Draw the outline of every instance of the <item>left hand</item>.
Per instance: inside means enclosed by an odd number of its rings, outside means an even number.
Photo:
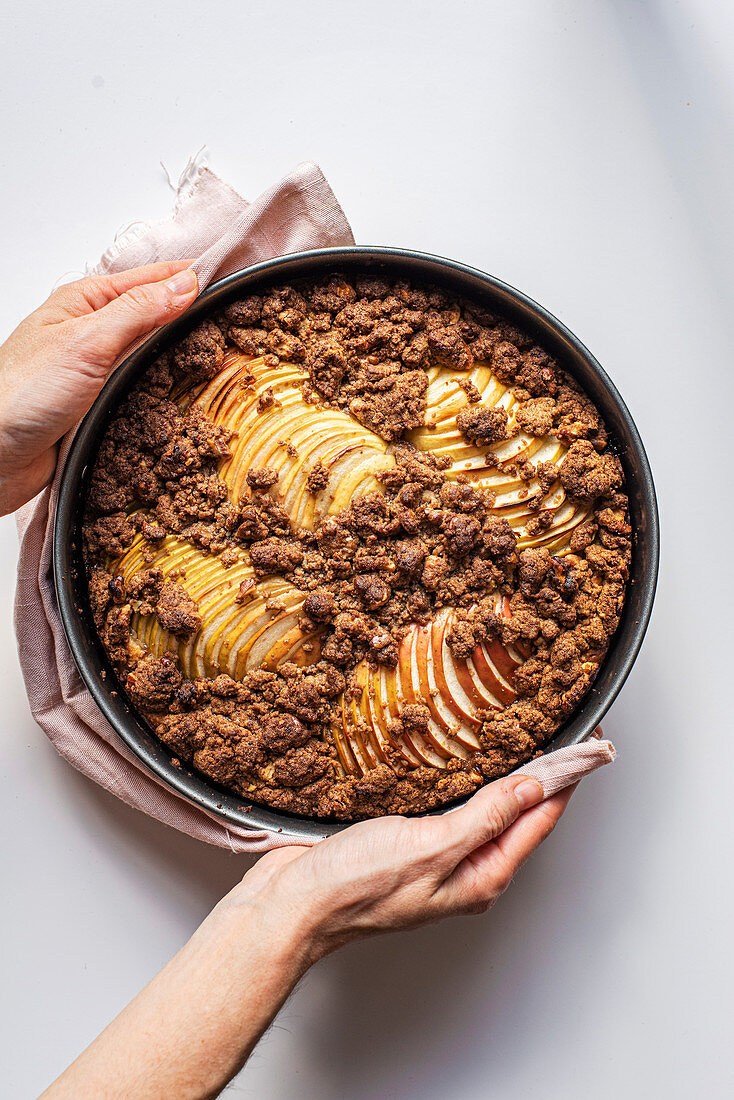
[[[48,300],[23,321],[0,348],[0,514],[8,514],[37,494],[51,479],[55,469],[59,439],[81,419],[96,398],[118,357],[132,341],[180,315],[195,299],[199,284],[188,260],[156,263],[116,274],[89,277],[64,285],[52,293]]]

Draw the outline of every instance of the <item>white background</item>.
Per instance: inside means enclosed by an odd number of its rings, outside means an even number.
[[[448,255],[486,269],[526,291],[560,316],[592,349],[622,390],[648,446],[661,503],[663,551],[657,606],[644,650],[604,729],[620,750],[618,763],[585,781],[561,826],[491,914],[354,946],[320,964],[304,981],[230,1092],[273,1100],[470,1100],[485,1098],[729,1097],[734,1089],[730,1045],[732,965],[731,579],[732,253],[733,22],[729,4],[689,0],[370,2],[159,2],[31,4],[6,1],[0,18],[2,290],[0,332],[3,336],[68,272],[96,259],[117,230],[134,220],[165,216],[172,201],[159,160],[175,173],[205,143],[214,169],[250,198],[305,158],[318,160],[352,222],[357,242],[404,245]],[[148,820],[91,785],[57,757],[29,716],[10,623],[16,544],[13,520],[0,525],[2,940],[5,953],[0,1094],[19,1098],[38,1093],[176,950],[248,864]]]

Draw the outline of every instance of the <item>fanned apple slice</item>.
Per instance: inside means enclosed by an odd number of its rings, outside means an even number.
[[[143,554],[151,548],[138,535],[130,548],[109,567],[126,582],[143,570],[156,568],[182,586],[196,602],[202,617],[202,628],[191,637],[180,639],[165,630],[154,615],[143,614],[134,607],[132,630],[139,643],[153,654],[176,653],[183,673],[191,679],[199,676],[214,677],[223,672],[240,681],[248,671],[261,667],[272,670],[287,659],[303,666],[315,663],[320,657],[319,631],[304,632],[299,625],[304,594],[280,577],[256,578],[246,555],[226,569],[218,557],[204,554],[192,545],[169,534],[152,557]]]
[[[386,748],[399,751],[407,763],[445,769],[452,759],[466,760],[481,747],[477,735],[483,720],[489,712],[503,708],[516,698],[511,678],[525,657],[518,649],[496,641],[477,646],[469,660],[456,659],[446,640],[455,612],[446,608],[439,611],[429,624],[413,624],[402,638],[396,667],[373,669],[364,660],[355,673],[362,693],[358,701],[342,701],[334,737],[346,774],[361,774],[387,757]],[[425,732],[407,726],[398,737],[391,732],[389,723],[400,718],[404,708],[416,704],[428,708],[429,718]],[[509,616],[509,603],[498,596],[497,612]]]
[[[429,676],[432,690],[436,691],[435,700],[440,700],[440,706],[453,717],[457,740],[463,741],[467,748],[476,747],[478,743],[475,736],[481,725],[481,720],[471,701],[462,688],[455,671],[453,653],[445,642],[452,618],[450,610],[444,609],[438,613],[431,635],[431,660],[429,666]]]
[[[532,537],[525,532],[518,538],[518,547],[522,549],[529,547],[546,547],[556,556],[563,556],[571,552],[570,543],[571,536],[576,529],[585,523],[592,514],[593,510],[592,506],[566,500],[555,513],[550,528]]]
[[[465,440],[456,426],[456,415],[470,404],[461,383],[471,382],[480,393],[482,406],[490,408],[502,407],[507,411],[509,427],[515,427],[515,413],[518,403],[512,392],[497,379],[486,362],[476,362],[470,371],[459,371],[448,368],[431,368],[428,372],[429,381],[426,395],[427,409],[425,426],[409,432],[408,437],[415,447],[438,454],[448,454],[452,462],[451,473],[467,472],[472,479],[483,471],[488,477],[494,467],[486,462],[483,452]],[[533,437],[520,433],[507,440],[493,445],[487,449],[494,457],[495,462],[503,463],[517,460],[531,444]]]
[[[489,365],[483,361],[477,361],[470,372],[459,372],[447,368],[433,367],[428,370],[428,378],[426,428],[417,431],[453,430],[456,416],[467,403],[467,395],[460,382],[467,379],[479,390],[485,403],[494,405],[505,395],[506,389],[493,374]]]
[[[312,530],[327,514],[334,514],[347,505],[353,495],[383,490],[375,475],[395,464],[383,440],[341,410],[305,401],[302,389],[307,374],[298,366],[284,362],[272,367],[261,357],[253,358],[233,352],[226,357],[222,370],[206,385],[178,395],[179,404],[200,409],[215,422],[236,433],[230,444],[231,456],[220,464],[219,473],[234,501],[246,493],[248,471],[268,467],[278,472],[278,481],[270,491],[296,525]],[[327,470],[326,484],[315,494],[307,488],[308,475],[319,464]]]
[[[510,475],[506,467],[522,458],[535,458],[544,442],[518,430],[515,419],[518,403],[510,391],[494,376],[486,363],[476,363],[470,372],[456,371],[445,368],[435,368],[429,373],[426,426],[408,433],[411,442],[419,448],[450,459],[451,463],[446,475],[453,478],[463,473],[473,485],[491,489],[499,498],[513,489],[518,492],[527,487],[514,473]],[[460,383],[471,381],[480,393],[482,406],[488,408],[505,408],[512,434],[510,439],[481,448],[467,441],[457,427],[456,416],[462,409],[470,407],[468,397]]]
[[[424,756],[428,753],[446,762],[454,756],[464,756],[463,746],[456,745],[449,747],[435,708],[431,707],[431,699],[426,681],[426,666],[430,656],[430,641],[429,632],[432,633],[432,623],[425,627],[420,626],[407,632],[399,648],[398,667],[399,694],[403,705],[421,704],[429,708],[430,718],[424,735],[420,735],[413,733],[404,735],[409,736],[417,753]],[[423,674],[424,684],[420,682]]]
[[[332,740],[336,748],[340,768],[347,775],[361,775],[361,770],[355,758],[350,745],[345,726],[342,700],[342,707],[338,710],[336,719],[333,723],[331,731]]]
[[[358,774],[363,774],[375,767],[378,761],[371,751],[368,745],[369,739],[362,704],[367,678],[367,669],[357,669],[358,681],[363,688],[362,696],[357,700],[353,699],[346,701],[342,695],[342,725],[344,737],[354,760]]]
[[[394,736],[389,724],[399,717],[399,708],[396,698],[390,699],[387,689],[386,670],[382,669],[369,679],[365,695],[368,714],[371,725],[379,742],[382,754],[385,755],[388,748],[399,753],[407,763],[416,766],[419,762],[418,758],[402,740]]]
[[[372,704],[374,688],[374,681],[367,671],[365,684],[360,698],[356,706],[358,710],[361,735],[364,748],[367,756],[375,763],[385,763],[387,759],[386,748],[388,744],[383,728]]]
[[[447,476],[453,478],[461,474],[473,485],[491,490],[495,498],[495,513],[507,520],[518,538],[518,548],[545,546],[560,554],[568,553],[571,533],[589,516],[589,508],[567,501],[563,487],[558,480],[547,492],[535,476],[526,482],[519,475],[516,464],[521,459],[535,464],[551,463],[558,467],[567,453],[567,446],[554,436],[534,437],[518,429],[516,419],[517,402],[510,390],[493,375],[487,362],[477,362],[468,373],[443,368],[432,368],[429,372],[426,426],[408,433],[408,438],[419,448],[450,459]],[[460,382],[470,380],[480,393],[482,406],[490,408],[503,407],[507,412],[512,438],[483,449],[468,442],[458,430],[455,417],[463,409],[469,407],[468,397]],[[527,530],[528,525],[536,516],[545,514],[551,517],[549,526],[532,535]]]

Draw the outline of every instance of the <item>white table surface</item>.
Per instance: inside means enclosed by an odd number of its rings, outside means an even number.
[[[358,242],[408,245],[472,262],[523,289],[554,311],[590,346],[622,390],[647,444],[661,500],[663,551],[658,602],[643,653],[604,727],[619,749],[619,763],[587,779],[559,829],[492,913],[354,946],[320,964],[304,981],[229,1091],[270,1100],[429,1100],[495,1098],[729,1097],[734,1089],[729,1031],[732,971],[731,581],[732,518],[727,472],[732,401],[732,15],[721,2],[547,0],[414,2],[155,3],[35,5],[6,1],[1,16],[3,293],[0,299],[0,336],[45,296],[62,274],[95,260],[120,226],[165,215],[172,202],[159,161],[175,173],[205,143],[214,169],[251,198],[302,159],[318,159],[352,223]],[[195,842],[130,810],[83,779],[57,757],[28,713],[10,622],[16,542],[12,518],[0,526],[2,686],[2,998],[0,1095],[25,1098],[39,1092],[178,948],[213,904],[244,871],[247,861]]]

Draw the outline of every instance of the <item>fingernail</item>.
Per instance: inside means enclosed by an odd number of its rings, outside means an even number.
[[[521,810],[524,810],[540,802],[544,796],[544,792],[542,786],[537,780],[526,778],[513,789],[515,795]]]
[[[175,274],[165,282],[174,297],[188,297],[198,289],[198,281],[195,272],[191,269],[186,269]]]

